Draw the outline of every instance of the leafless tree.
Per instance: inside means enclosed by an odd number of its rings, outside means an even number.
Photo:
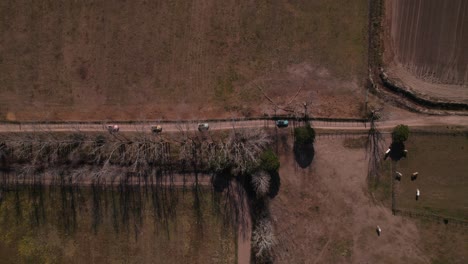
[[[274,235],[273,226],[269,217],[262,217],[257,220],[253,229],[252,234],[252,247],[254,251],[256,260],[261,263],[268,262],[272,259],[272,249],[276,242],[275,236]]]
[[[382,164],[382,160],[384,149],[384,140],[382,135],[378,129],[375,123],[375,119],[376,119],[373,113],[370,118],[370,128],[368,134],[366,145],[368,162],[368,176],[369,180],[373,180],[378,183]]]
[[[265,172],[261,171],[252,175],[252,185],[257,196],[258,197],[263,197],[268,193],[270,186],[270,182],[271,178],[270,175]]]

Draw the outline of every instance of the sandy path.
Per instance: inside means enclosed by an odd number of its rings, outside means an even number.
[[[404,85],[411,92],[423,98],[430,100],[432,99],[453,102],[468,103],[468,85],[456,85],[436,83],[425,81],[416,77],[409,72],[400,65],[394,65],[386,69],[386,72],[390,79],[395,79],[401,81]]]

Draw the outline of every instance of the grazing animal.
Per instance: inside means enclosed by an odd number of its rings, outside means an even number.
[[[412,181],[416,180],[419,173],[417,172],[413,172],[415,173],[412,173],[411,177],[411,181]]]
[[[401,181],[402,175],[403,177],[402,173],[398,172],[396,172],[396,179],[399,181]]]
[[[377,224],[376,231],[379,237],[381,234],[381,229]]]
[[[385,161],[389,155],[391,151],[390,147],[385,153],[384,158]]]
[[[418,200],[420,195],[420,191],[418,188],[416,191],[416,200]]]

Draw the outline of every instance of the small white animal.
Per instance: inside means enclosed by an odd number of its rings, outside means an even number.
[[[411,179],[412,181],[416,180],[417,177],[419,173],[418,172],[414,172],[413,174],[412,172]]]
[[[376,229],[378,236],[382,235],[381,234],[381,229],[378,224]]]
[[[420,191],[418,188],[416,191],[416,200],[418,200],[420,195]]]
[[[397,180],[401,180],[402,176],[403,176],[402,173],[398,172],[396,172],[396,176],[397,174],[396,178]]]

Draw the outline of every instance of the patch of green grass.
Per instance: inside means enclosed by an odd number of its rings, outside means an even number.
[[[353,241],[351,240],[343,240],[345,239],[337,241],[332,245],[333,255],[335,259],[340,258],[350,258],[352,254]]]
[[[382,168],[381,166],[380,176],[378,180],[374,179],[369,179],[368,182],[369,189],[372,194],[376,200],[381,202],[385,204],[389,204],[390,206],[392,193],[391,187],[392,183],[391,170],[391,161],[387,160],[387,161],[382,162]]]

